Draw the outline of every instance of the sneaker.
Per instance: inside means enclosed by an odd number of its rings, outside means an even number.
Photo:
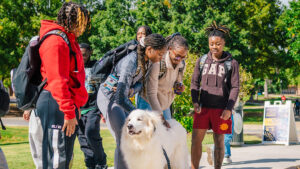
[[[95,169],[107,169],[109,167],[106,165],[96,165]]]
[[[206,148],[207,156],[207,160],[209,164],[209,165],[213,166],[214,157],[213,152],[214,151],[212,147],[211,146],[207,146]]]
[[[223,160],[223,164],[225,165],[230,164],[232,163],[232,159],[229,157],[225,157]]]

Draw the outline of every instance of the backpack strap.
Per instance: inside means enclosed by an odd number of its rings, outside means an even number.
[[[199,66],[200,74],[199,79],[201,82],[202,78],[202,73],[205,62],[208,56],[206,53],[205,55],[203,55],[200,59]]]
[[[226,79],[225,83],[229,86],[227,87],[230,88],[229,84],[231,83],[228,83],[231,77],[231,73],[230,72],[232,68],[231,69],[232,59],[230,56],[230,58],[225,61],[224,62],[225,67],[224,65],[225,73],[225,81]]]
[[[77,63],[76,54],[72,49],[71,44],[67,36],[63,31],[59,30],[53,30],[48,32],[40,39],[39,43],[39,47],[45,39],[51,35],[57,35],[63,38],[63,39],[67,44],[69,48],[70,54],[70,56],[73,55],[75,60],[75,71],[73,72],[78,72]]]
[[[161,60],[160,62],[160,66],[159,79],[161,79],[166,73],[167,68],[166,65],[166,60],[165,62],[166,55],[164,55]]]

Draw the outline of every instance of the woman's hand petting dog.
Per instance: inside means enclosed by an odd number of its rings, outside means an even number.
[[[162,114],[161,117],[163,122],[163,126],[164,124],[167,128],[171,128],[170,125],[166,120]]]

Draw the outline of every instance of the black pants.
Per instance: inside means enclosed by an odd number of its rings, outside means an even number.
[[[40,119],[43,130],[42,155],[43,169],[51,169],[55,168],[60,169],[69,169],[69,165],[72,158],[75,138],[76,138],[76,134],[74,134],[70,137],[66,136],[65,132],[62,132],[62,128],[64,123],[64,113],[60,111],[57,103],[54,99],[49,91],[43,90],[38,98],[36,111],[37,115]],[[78,120],[78,111],[76,108],[76,116]],[[76,126],[76,130],[78,130],[78,126]]]
[[[81,118],[79,121],[79,129],[77,133],[81,149],[84,153],[86,166],[90,168],[94,168],[98,165],[106,165],[106,155],[104,151],[102,143],[102,139],[100,135],[100,113],[98,109],[94,109],[81,116]]]

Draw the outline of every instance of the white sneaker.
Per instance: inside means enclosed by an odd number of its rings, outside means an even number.
[[[223,165],[231,164],[232,163],[232,159],[229,157],[225,157],[223,160]]]

